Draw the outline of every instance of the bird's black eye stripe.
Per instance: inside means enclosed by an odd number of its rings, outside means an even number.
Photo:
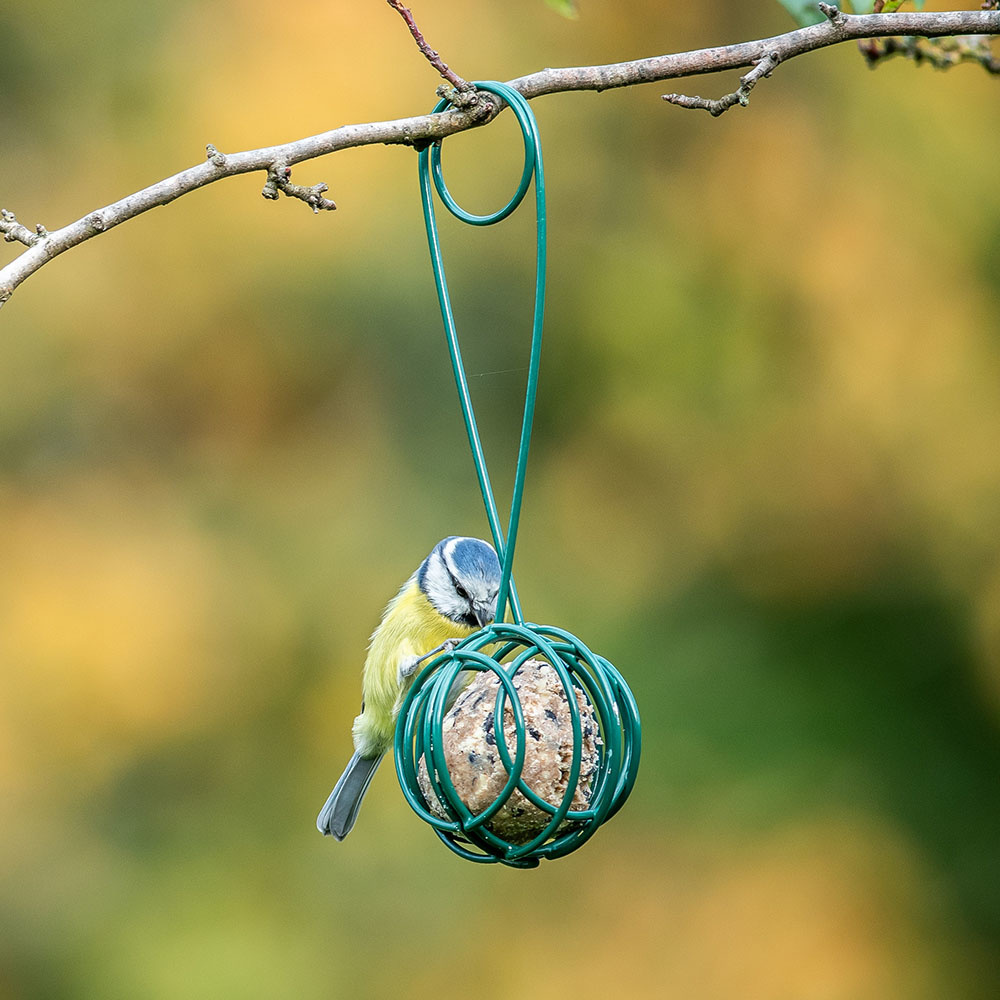
[[[470,599],[469,595],[447,563],[445,562],[444,564],[456,593],[465,600],[469,601]]]

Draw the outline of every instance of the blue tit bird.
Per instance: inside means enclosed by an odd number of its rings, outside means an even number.
[[[452,536],[439,542],[387,607],[371,639],[363,672],[363,706],[353,725],[354,754],[318,816],[317,825],[320,832],[341,841],[352,830],[363,798],[383,756],[393,745],[396,719],[405,695],[421,662],[494,620],[501,572],[495,548],[480,539]]]

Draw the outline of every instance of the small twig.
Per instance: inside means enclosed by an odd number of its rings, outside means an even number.
[[[821,11],[835,27],[843,27],[846,22],[845,16],[835,4],[828,4],[820,1],[817,5]]]
[[[890,37],[880,40],[875,39],[858,41],[858,47],[868,64],[873,68],[886,59],[899,55],[912,60],[918,65],[925,62],[938,69],[948,69],[964,62],[975,62],[991,74],[1000,74],[1000,59],[994,55],[987,35],[966,35],[937,39],[925,39],[914,36]]]
[[[48,233],[44,226],[38,224],[34,233],[19,222],[13,212],[0,208],[0,232],[5,242],[19,242],[30,248],[42,240],[48,237]]]
[[[452,71],[440,56],[439,52],[431,48],[417,24],[410,9],[403,5],[401,0],[387,0],[388,4],[399,13],[405,22],[421,53],[458,94],[466,95],[464,102],[452,98],[452,103],[457,107],[467,107],[475,103],[475,87]]]
[[[751,70],[740,79],[740,85],[737,90],[718,99],[707,99],[697,96],[689,96],[674,93],[663,95],[663,100],[682,108],[707,110],[713,117],[717,117],[736,105],[747,106],[749,102],[749,94],[758,81],[770,75],[780,61],[780,55],[775,51],[771,51],[761,58]]]
[[[296,198],[309,204],[316,215],[321,210],[331,211],[336,209],[336,204],[323,196],[329,186],[321,182],[311,187],[306,187],[290,182],[292,168],[282,163],[275,163],[268,171],[267,180],[262,191],[262,196],[271,200],[278,200],[279,191],[289,197]]]
[[[225,154],[220,152],[212,143],[206,144],[206,159],[219,168],[225,167],[227,162]]]

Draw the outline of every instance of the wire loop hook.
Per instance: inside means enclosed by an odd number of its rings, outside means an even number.
[[[544,178],[540,139],[537,124],[525,98],[509,85],[495,82],[475,82],[475,87],[501,98],[515,114],[522,133],[525,155],[523,170],[516,192],[504,207],[495,212],[483,215],[469,213],[459,206],[447,188],[441,165],[441,146],[438,142],[420,152],[419,173],[422,205],[436,287],[461,408],[493,540],[502,568],[495,621],[504,621],[508,604],[515,623],[522,624],[524,620],[512,575],[512,570],[537,391],[544,309],[547,234]],[[524,411],[510,514],[505,535],[500,519],[476,421],[445,275],[434,209],[434,190],[452,215],[470,225],[483,226],[496,224],[511,215],[522,202],[534,178],[536,195],[536,275],[534,312]],[[443,99],[434,108],[435,114],[451,106],[448,99]]]

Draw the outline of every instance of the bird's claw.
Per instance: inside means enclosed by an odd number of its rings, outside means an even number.
[[[421,658],[414,656],[408,656],[400,660],[397,672],[397,681],[401,687],[415,673],[421,662]]]
[[[449,638],[438,646],[422,656],[410,656],[401,658],[397,672],[397,680],[400,686],[413,676],[420,664],[443,652],[451,653],[462,640],[458,638]]]

